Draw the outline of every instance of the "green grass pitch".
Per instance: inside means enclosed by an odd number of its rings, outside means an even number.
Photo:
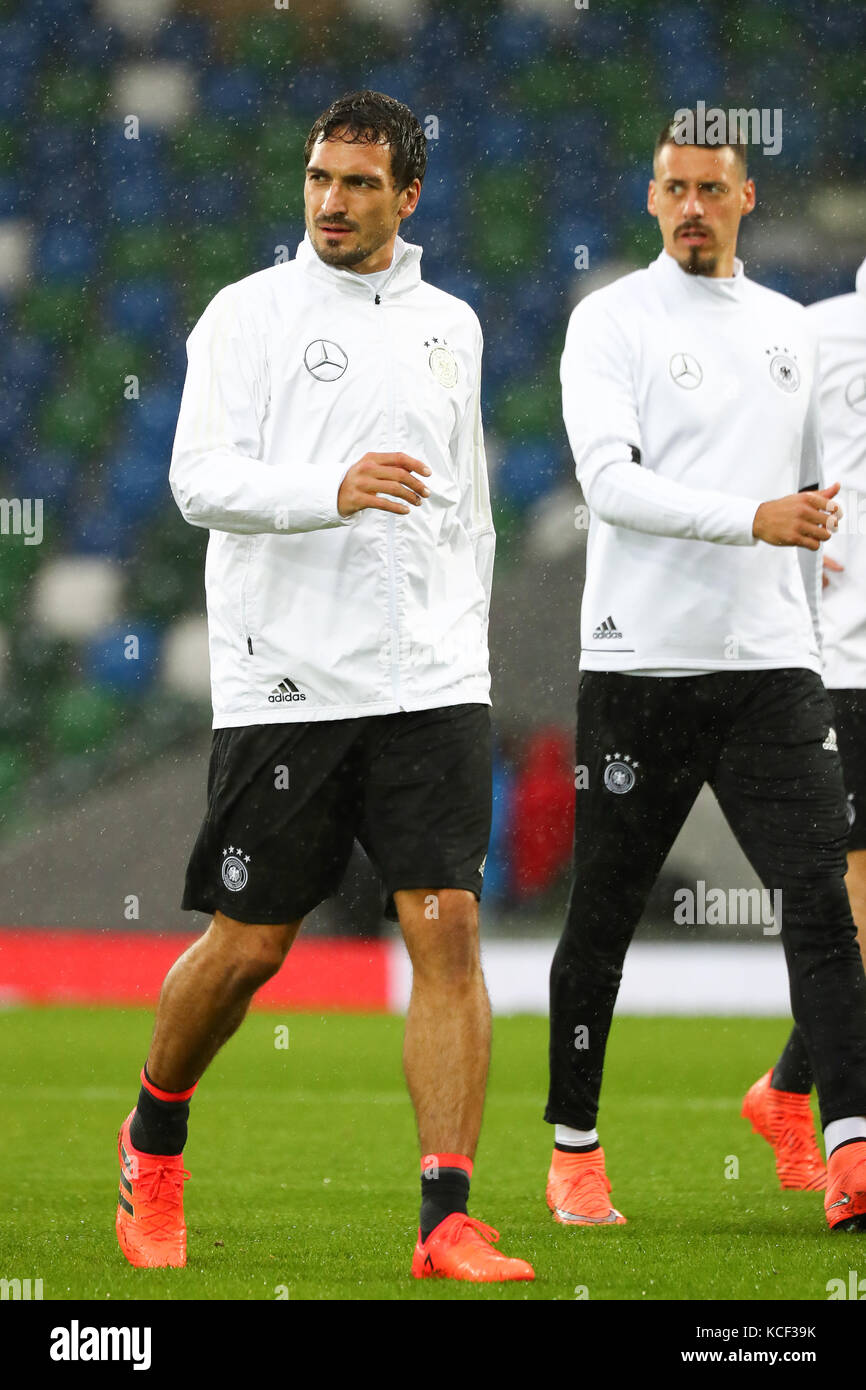
[[[0,1147],[0,1277],[43,1279],[44,1299],[375,1300],[417,1299],[670,1300],[764,1299],[825,1300],[827,1280],[846,1277],[860,1247],[856,1237],[830,1236],[824,1223],[822,1194],[784,1193],[777,1186],[770,1149],[738,1115],[743,1091],[777,1057],[787,1033],[784,1019],[622,1019],[614,1022],[599,1123],[615,1202],[628,1218],[626,1227],[570,1230],[554,1224],[543,1199],[552,1132],[541,1120],[546,1084],[546,1021],[528,1017],[495,1019],[492,1069],[470,1212],[501,1230],[503,1250],[532,1260],[537,1282],[502,1286],[410,1279],[409,1270],[417,1223],[418,1163],[413,1118],[401,1071],[402,1019],[378,1016],[253,1013],[211,1068],[194,1098],[186,1163],[193,1176],[185,1188],[190,1256],[185,1270],[141,1271],[128,1267],[115,1242],[116,1129],[135,1101],[152,1021],[149,1010],[10,1009],[1,1014]]]

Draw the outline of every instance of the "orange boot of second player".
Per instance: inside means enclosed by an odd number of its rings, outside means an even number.
[[[154,1156],[135,1149],[129,1137],[130,1122],[135,1113],[134,1109],[124,1122],[118,1136],[118,1150],[121,1170],[116,1229],[121,1250],[131,1264],[141,1268],[181,1267],[186,1265],[186,1230],[183,1211],[183,1183],[191,1176],[183,1167],[182,1156]]]
[[[809,1095],[777,1090],[770,1085],[773,1073],[772,1069],[751,1086],[744,1099],[741,1114],[751,1123],[754,1131],[766,1139],[774,1149],[777,1174],[781,1188],[814,1191],[825,1190],[827,1179],[827,1172],[816,1141]]]
[[[570,1154],[554,1148],[547,1182],[546,1201],[558,1223],[572,1225],[593,1225],[626,1224],[626,1218],[610,1204],[608,1195],[612,1187],[606,1175],[604,1152],[601,1147],[586,1153],[576,1151]]]
[[[825,1199],[825,1214],[832,1232],[861,1233],[866,1231],[866,1140],[858,1140],[838,1146],[831,1154],[828,1161],[828,1178]]]
[[[514,1280],[534,1280],[533,1266],[521,1259],[507,1257],[493,1247],[499,1239],[499,1233],[491,1227],[462,1213],[452,1213],[438,1224],[430,1233],[426,1241],[422,1243],[420,1229],[412,1263],[412,1274],[415,1278],[444,1277],[476,1282],[498,1282]]]

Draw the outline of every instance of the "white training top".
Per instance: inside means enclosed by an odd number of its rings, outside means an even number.
[[[830,688],[866,688],[866,260],[857,273],[856,292],[835,297],[809,307],[807,313],[819,336],[820,401],[825,453],[825,474],[829,482],[842,483],[837,498],[844,513],[837,533],[827,545],[827,554],[843,565],[843,573],[828,572],[823,597],[823,651],[825,684]]]
[[[210,530],[205,572],[214,728],[360,717],[467,703],[490,703],[487,634],[495,540],[490,505],[480,406],[482,336],[477,317],[466,303],[422,281],[419,247],[397,239],[393,265],[378,289],[372,277],[327,266],[305,237],[295,259],[256,273],[218,292],[188,338],[188,367],[169,476],[174,497],[187,522]],[[345,518],[338,511],[338,490],[348,469],[367,452],[404,452],[430,466],[428,498],[404,515],[369,508]]]
[[[561,366],[564,417],[580,481],[590,512],[586,578],[581,617],[581,669],[650,674],[680,674],[793,666],[820,671],[819,605],[821,552],[758,543],[751,530],[758,503],[823,484],[817,412],[816,339],[803,307],[747,279],[738,260],[733,278],[690,276],[664,250],[650,266],[586,296],[571,314]]]

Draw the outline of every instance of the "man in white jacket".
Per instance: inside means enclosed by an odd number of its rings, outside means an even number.
[[[866,984],[845,887],[846,805],[830,703],[820,677],[820,547],[836,530],[838,482],[822,488],[815,337],[802,306],[747,279],[735,254],[740,222],[756,202],[743,145],[686,143],[676,120],[664,128],[657,143],[647,208],[659,223],[664,248],[652,265],[584,298],[572,314],[562,360],[563,414],[591,518],[581,622],[581,671],[577,717],[577,762],[588,767],[588,785],[576,794],[575,873],[565,928],[551,970],[550,1093],[545,1117],[556,1129],[546,1197],[559,1223],[620,1225],[595,1127],[605,1050],[625,953],[657,874],[704,781],[710,783],[735,834],[766,886],[781,893],[782,929],[794,1013],[815,1074],[828,1157],[827,1222],[836,1230],[866,1227]]]
[[[170,472],[172,492],[187,521],[210,530],[206,574],[214,727],[206,815],[189,863],[182,906],[214,914],[209,930],[174,964],[163,985],[137,1106],[121,1127],[118,1238],[133,1265],[184,1265],[183,1153],[191,1095],[212,1057],[242,1022],[254,993],[280,968],[306,914],[338,887],[356,837],[379,870],[390,915],[398,915],[414,971],[403,1058],[421,1146],[421,1216],[412,1274],[484,1281],[534,1278],[531,1266],[494,1249],[499,1234],[466,1214],[489,1061],[490,1013],[479,957],[477,908],[490,828],[491,791],[487,630],[494,544],[480,413],[481,330],[469,306],[420,280],[420,250],[397,233],[417,205],[426,164],[426,140],[414,114],[390,97],[363,91],[336,101],[314,124],[305,148],[305,238],[295,260],[252,275],[218,293],[189,337],[187,374]]]
[[[849,826],[846,885],[862,954],[866,955],[866,545],[866,260],[857,273],[855,291],[808,306],[807,317],[819,337],[820,408],[826,468],[840,481],[844,517],[825,551],[822,614],[822,675],[833,705],[833,726],[846,789]],[[800,1179],[813,1128],[809,1098],[814,1077],[801,1030],[795,1027],[778,1062],[750,1090],[743,1108],[748,1119],[756,1097],[765,1094],[766,1123],[755,1126],[775,1148],[777,1173],[782,1187],[805,1186]],[[816,1172],[812,1186],[824,1187],[827,1174]]]

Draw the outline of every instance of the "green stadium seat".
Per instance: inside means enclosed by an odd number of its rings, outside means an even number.
[[[78,284],[35,284],[24,293],[20,299],[18,311],[18,326],[24,333],[30,333],[55,343],[75,343],[82,337],[86,329],[89,304],[87,295]]]
[[[269,76],[280,75],[298,56],[302,47],[302,31],[295,15],[285,10],[277,11],[273,8],[263,16],[239,21],[233,35],[232,56],[240,64],[248,65]],[[345,19],[341,17],[340,24],[333,27],[339,28],[345,25]]]
[[[61,121],[80,120],[93,123],[104,103],[105,95],[105,80],[91,70],[77,70],[73,68],[63,68],[45,73],[40,84],[39,103],[42,113],[47,117]]]
[[[73,685],[48,702],[46,732],[50,748],[59,756],[84,754],[97,749],[111,738],[123,713],[122,702],[105,692],[78,685]]]
[[[243,169],[249,143],[245,137],[229,124],[205,119],[193,122],[179,130],[172,139],[170,156],[171,164],[178,173],[190,177],[217,172],[222,170]]]
[[[96,450],[106,442],[112,417],[122,402],[122,382],[118,377],[113,401],[108,392],[81,381],[60,385],[50,396],[39,417],[39,438],[44,447],[77,453]]]
[[[148,226],[125,228],[115,234],[108,247],[107,260],[111,275],[116,279],[124,280],[155,275],[173,274],[176,266],[178,237],[174,230],[165,224]]]

